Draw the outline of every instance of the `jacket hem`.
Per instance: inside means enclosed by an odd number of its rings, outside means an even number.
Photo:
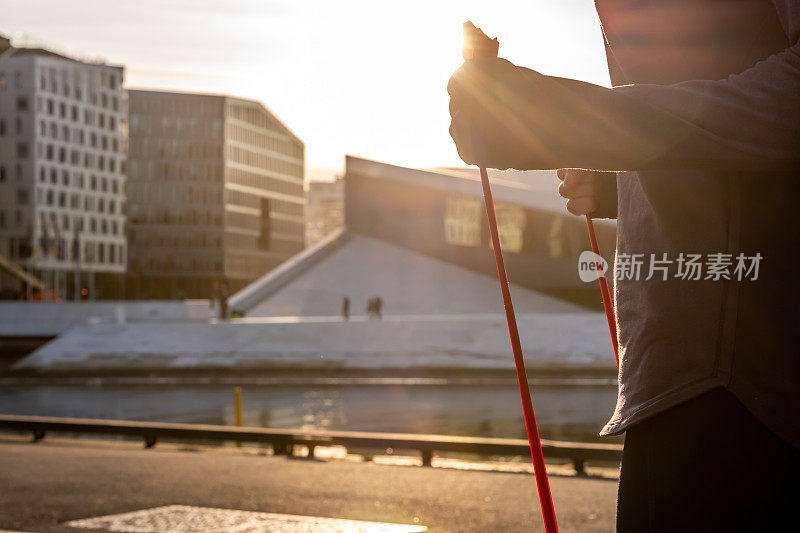
[[[692,383],[670,391],[651,399],[635,408],[627,415],[618,419],[614,418],[608,421],[598,435],[602,436],[610,436],[622,434],[630,427],[672,407],[678,405],[715,388],[725,388],[727,379],[719,376],[713,376]]]

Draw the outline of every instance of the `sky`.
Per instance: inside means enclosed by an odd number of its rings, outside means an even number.
[[[446,81],[461,62],[462,23],[469,19],[500,41],[500,55],[515,63],[546,73],[609,86],[601,32],[592,0],[481,0],[405,0],[401,2],[359,0],[0,0],[0,34],[10,35],[17,45],[41,45],[84,58],[97,58],[126,67],[126,86],[133,88],[154,88],[230,94],[262,101],[305,142],[308,178],[325,178],[342,169],[345,153],[405,166],[424,167],[463,165],[448,134],[449,120]]]

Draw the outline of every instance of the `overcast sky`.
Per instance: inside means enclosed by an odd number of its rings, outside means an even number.
[[[447,78],[460,65],[461,23],[469,18],[499,40],[501,57],[545,73],[609,85],[600,29],[592,0],[471,1],[409,0],[390,2],[375,0],[1,0],[0,32],[17,39],[17,43],[41,43],[68,53],[125,65],[127,86],[226,93],[261,100],[305,141],[311,177],[342,168],[344,154],[351,154],[402,165],[426,167],[462,164],[448,135]]]

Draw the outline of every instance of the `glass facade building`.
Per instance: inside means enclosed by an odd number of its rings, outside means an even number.
[[[130,90],[130,155],[128,193],[130,212],[129,296],[137,298],[212,298],[215,282],[230,292],[237,290],[304,248],[304,144],[261,103],[229,96]]]

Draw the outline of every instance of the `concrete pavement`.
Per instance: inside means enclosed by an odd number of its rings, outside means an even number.
[[[459,531],[543,531],[534,480],[530,474],[389,465],[338,460],[293,459],[259,455],[257,450],[216,449],[170,445],[144,451],[139,444],[96,441],[43,441],[34,445],[13,437],[0,437],[0,529],[45,532],[82,531],[63,525],[68,521],[173,505],[205,507],[426,526],[430,532]],[[616,480],[555,475],[550,477],[561,531],[613,531],[614,524]]]

